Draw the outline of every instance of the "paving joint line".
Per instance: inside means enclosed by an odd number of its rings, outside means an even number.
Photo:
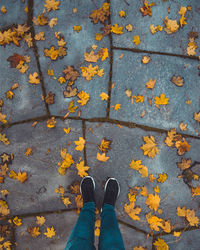
[[[42,73],[40,64],[39,59],[38,48],[36,44],[35,37],[35,31],[33,23],[33,15],[34,1],[32,0],[28,0],[28,7],[27,20],[27,24],[29,28],[30,26],[31,38],[32,36],[33,49],[35,57],[38,70],[39,76],[41,83],[42,92],[45,99],[46,95],[46,91],[44,81],[43,75]],[[47,115],[50,115],[50,112],[48,104],[44,101],[46,111]]]
[[[44,121],[49,118],[54,117],[63,121],[66,120],[77,120],[87,122],[96,122],[105,123],[105,122],[118,125],[124,126],[130,128],[139,128],[143,130],[148,132],[153,131],[151,132],[166,133],[166,135],[169,131],[170,130],[153,127],[148,126],[139,124],[133,122],[129,122],[113,119],[105,117],[84,118],[76,117],[70,117],[64,118],[64,116],[52,116],[44,115],[46,116],[37,117],[30,119],[20,121],[12,123],[8,123],[6,124],[0,125],[0,131],[4,129],[5,128],[6,129],[15,125],[22,124],[30,122],[39,121]],[[177,133],[187,138],[197,139],[200,140],[200,138],[199,136],[191,135],[180,132]]]
[[[119,223],[129,228],[133,229],[146,235],[150,234],[144,230],[143,230],[132,225],[119,219],[117,219]]]
[[[163,55],[176,57],[180,57],[186,59],[190,59],[199,61],[199,57],[197,56],[192,56],[177,54],[169,53],[165,52],[153,51],[145,50],[133,48],[117,47],[113,46],[113,50],[124,50],[129,51],[135,53],[146,53],[150,54]]]
[[[110,58],[109,56],[110,64],[109,62],[110,66],[109,72],[108,89],[108,96],[106,112],[106,117],[109,118],[110,110],[111,100],[111,96],[112,82],[113,60],[113,47],[112,36],[111,31],[109,35],[110,49]],[[112,24],[111,23],[111,11],[110,14],[108,18],[108,25]],[[110,0],[106,0],[108,1],[106,2],[110,4],[111,2]]]
[[[85,122],[86,121],[82,120],[82,131],[83,137],[86,141],[86,127]],[[83,154],[84,158],[84,162],[85,164],[83,165],[87,166],[87,158],[86,147],[84,147]]]

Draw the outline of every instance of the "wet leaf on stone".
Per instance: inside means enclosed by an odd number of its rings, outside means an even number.
[[[179,75],[180,76],[176,76],[174,75],[171,79],[170,81],[175,84],[175,85],[179,87],[183,86],[184,82],[184,78],[183,78]]]

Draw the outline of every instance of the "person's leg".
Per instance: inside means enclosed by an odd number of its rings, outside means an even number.
[[[82,179],[80,186],[80,191],[82,195],[83,199],[83,203],[84,205],[79,215],[79,217],[69,237],[66,245],[65,250],[93,250],[95,249],[94,244],[94,235],[95,213],[95,198],[94,194],[95,188],[95,184],[94,180],[91,176],[87,176]]]
[[[125,249],[122,236],[119,227],[114,208],[115,204],[120,192],[120,187],[118,181],[114,178],[109,178],[106,183],[104,188],[105,192],[103,204],[103,207],[101,215],[101,224],[99,242],[99,250],[125,250]]]
[[[66,245],[65,250],[86,250],[95,249],[94,244],[94,233],[95,213],[95,203],[93,202],[89,202],[85,203],[79,215],[79,217],[69,237]]]

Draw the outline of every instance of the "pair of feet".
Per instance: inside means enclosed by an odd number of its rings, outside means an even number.
[[[115,204],[120,192],[120,187],[118,181],[114,178],[110,178],[106,181],[104,189],[104,198],[102,208],[104,204],[109,204],[113,206],[115,206]],[[95,202],[95,182],[92,176],[87,176],[83,178],[80,185],[80,191],[82,195],[84,204],[87,202]]]

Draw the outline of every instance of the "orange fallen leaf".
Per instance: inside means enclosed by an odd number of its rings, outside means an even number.
[[[146,87],[150,89],[153,89],[155,87],[156,79],[154,81],[152,78],[147,82],[146,83]]]
[[[74,148],[76,149],[74,150],[81,151],[84,149],[85,143],[86,143],[84,138],[83,137],[79,137],[79,140],[78,141],[74,141],[75,145],[78,145]]]
[[[156,145],[154,137],[150,135],[149,137],[147,136],[143,136],[143,140],[147,143],[145,144],[143,144],[140,148],[144,151],[144,155],[147,155],[149,157],[154,158],[156,154],[160,153],[159,152],[159,149],[156,147],[157,143]]]
[[[50,227],[47,227],[47,232],[44,233],[44,236],[45,234],[47,238],[53,238],[51,237],[55,236],[55,231],[53,227],[53,225],[50,229]]]
[[[145,202],[146,206],[147,204],[148,206],[152,211],[152,209],[156,212],[160,204],[160,198],[157,194],[153,195],[154,194],[149,194]]]
[[[99,154],[101,153],[97,153],[97,157],[96,155],[97,159],[98,160],[102,162],[106,162],[110,157],[106,156],[105,153]]]
[[[22,183],[24,183],[27,179],[27,173],[25,172],[22,173],[20,170],[18,174],[16,177],[16,179]]]

